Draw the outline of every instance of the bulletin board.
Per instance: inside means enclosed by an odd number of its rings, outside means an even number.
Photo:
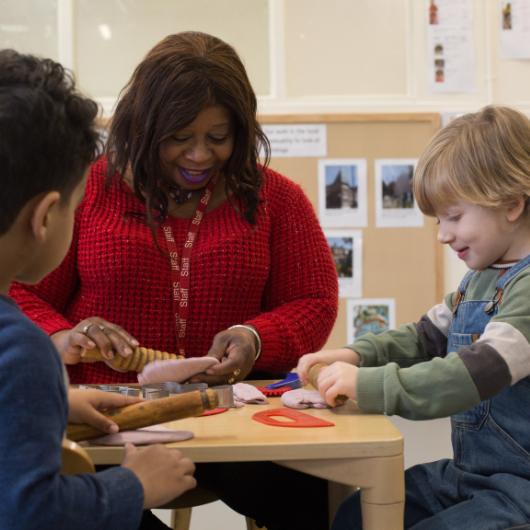
[[[318,173],[319,159],[366,159],[367,179],[367,226],[354,229],[362,231],[362,299],[395,299],[395,325],[416,321],[434,304],[441,302],[443,295],[443,256],[442,245],[436,240],[437,228],[434,218],[423,217],[423,225],[412,227],[375,227],[375,159],[417,159],[433,135],[440,127],[440,115],[432,113],[395,114],[328,114],[296,115],[260,115],[260,124],[267,125],[325,124],[327,133],[327,152],[325,156],[271,157],[270,167],[285,175],[302,187],[318,213],[319,188]],[[331,348],[340,347],[346,344],[347,334],[347,298],[341,298],[337,321],[325,347]]]

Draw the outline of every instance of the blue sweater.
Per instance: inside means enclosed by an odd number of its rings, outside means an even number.
[[[51,340],[25,316],[9,298],[0,295],[0,482],[2,489],[0,504],[0,530],[40,530],[137,529],[140,523],[143,507],[143,489],[137,477],[128,469],[115,467],[99,473],[70,476],[61,476],[61,442],[67,423],[68,405],[61,360]]]

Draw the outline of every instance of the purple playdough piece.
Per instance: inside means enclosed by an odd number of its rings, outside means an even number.
[[[194,357],[185,359],[171,360],[160,360],[152,362],[146,365],[141,373],[138,374],[138,380],[141,385],[151,384],[149,383],[174,382],[181,383],[200,373],[202,373],[214,365],[220,362],[214,357],[204,356],[206,357]]]
[[[176,431],[160,425],[154,425],[139,429],[120,432],[103,436],[99,438],[91,440],[90,443],[96,445],[123,445],[126,443],[132,443],[136,445],[146,445],[160,443],[168,443],[181,441],[193,438],[193,433],[190,431]]]

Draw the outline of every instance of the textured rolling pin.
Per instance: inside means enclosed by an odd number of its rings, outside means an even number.
[[[120,430],[132,430],[147,426],[199,415],[206,410],[215,409],[218,405],[218,396],[215,390],[209,389],[174,395],[168,397],[140,402],[110,411],[104,414],[109,417],[119,426]],[[68,424],[66,433],[66,437],[73,441],[86,440],[99,437],[106,434],[86,424]]]
[[[315,363],[309,370],[308,375],[308,379],[311,385],[316,389],[318,389],[318,378],[320,373],[322,369],[326,368],[328,365],[321,363]],[[348,399],[348,397],[344,395],[337,395],[335,399],[335,405],[337,406],[344,405]]]
[[[132,371],[141,372],[146,364],[154,361],[176,359],[182,359],[182,356],[175,354],[143,347],[137,347],[129,357],[123,357],[116,353],[114,358],[110,360],[105,359],[97,348],[86,351],[81,358],[82,362],[90,363],[102,361],[105,361],[117,370],[124,371]]]

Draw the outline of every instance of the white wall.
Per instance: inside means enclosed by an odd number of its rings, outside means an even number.
[[[530,112],[530,60],[501,60],[499,49],[501,0],[473,0],[473,37],[475,60],[473,72],[476,88],[473,93],[432,94],[428,91],[426,49],[426,16],[428,0],[75,0],[45,2],[38,0],[1,0],[0,46],[46,55],[59,60],[75,71],[82,87],[105,105],[106,110],[110,112],[119,90],[126,82],[134,67],[153,44],[169,33],[192,29],[213,33],[233,44],[242,56],[260,100],[260,112],[265,113],[384,111],[423,111],[458,112],[473,110],[492,102],[512,105],[524,111]]]

